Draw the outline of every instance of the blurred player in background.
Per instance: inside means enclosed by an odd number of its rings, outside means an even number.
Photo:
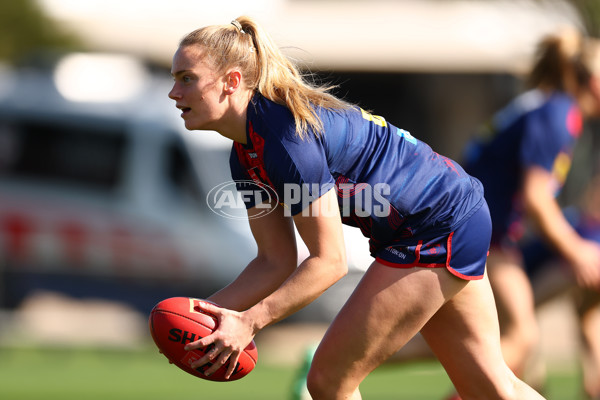
[[[546,243],[534,237],[526,239],[522,247],[527,274],[532,283],[536,307],[541,306],[559,296],[567,294],[573,299],[577,313],[581,343],[583,382],[584,391],[590,399],[600,399],[600,291],[583,286],[577,285],[571,270],[559,254]],[[579,204],[569,207],[564,210],[565,217],[574,228],[583,238],[600,243],[600,174],[596,174],[589,184]]]
[[[239,189],[248,190],[248,181],[264,189],[244,198],[258,253],[235,281],[207,299],[225,308],[205,303],[202,308],[218,317],[218,328],[213,334],[185,346],[188,350],[214,345],[192,368],[212,363],[205,372],[209,375],[231,359],[230,376],[240,353],[261,329],[287,317],[311,302],[348,272],[341,222],[359,227],[369,238],[374,261],[332,324],[316,350],[308,376],[308,387],[314,399],[360,399],[359,383],[420,330],[443,365],[459,393],[468,399],[538,399],[542,397],[512,373],[503,360],[494,298],[484,269],[492,227],[480,182],[468,176],[458,164],[432,151],[429,146],[388,122],[329,94],[326,88],[309,84],[255,21],[242,16],[230,24],[205,27],[188,34],[181,42],[173,58],[172,74],[175,81],[169,96],[176,102],[188,130],[214,130],[233,141],[230,166]],[[310,254],[298,267],[294,224],[308,248]]]
[[[535,314],[532,286],[524,268],[523,255],[518,244],[525,230],[525,219],[532,221],[537,233],[565,260],[580,287],[596,291],[600,289],[600,246],[598,242],[585,238],[571,226],[563,214],[555,197],[565,181],[571,164],[574,147],[581,132],[584,118],[600,116],[600,79],[595,48],[574,29],[566,29],[558,34],[546,37],[540,42],[535,63],[529,77],[530,90],[520,95],[494,117],[482,136],[478,137],[468,148],[465,169],[483,183],[493,222],[492,241],[488,263],[488,272],[499,311],[503,352],[507,364],[520,377],[538,340],[538,330]]]

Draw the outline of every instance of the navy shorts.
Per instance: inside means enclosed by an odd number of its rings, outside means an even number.
[[[472,216],[455,230],[449,234],[429,239],[419,241],[414,245],[404,245],[400,244],[387,247],[379,251],[376,256],[376,260],[383,265],[396,268],[411,268],[415,267],[434,268],[446,268],[453,274],[462,279],[469,280],[475,280],[482,279],[484,275],[486,262],[490,244],[492,226],[489,211],[485,202]]]

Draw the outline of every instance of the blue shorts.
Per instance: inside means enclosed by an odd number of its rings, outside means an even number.
[[[445,267],[453,274],[462,279],[469,280],[475,280],[482,279],[484,275],[486,262],[490,244],[492,225],[487,204],[484,203],[470,218],[449,234],[425,240],[421,240],[415,245],[393,245],[380,250],[376,256],[376,260],[383,265],[396,268],[411,268],[415,267],[434,268]]]

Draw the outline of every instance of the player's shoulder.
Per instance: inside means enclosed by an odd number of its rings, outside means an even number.
[[[547,100],[544,105],[544,109],[549,110],[549,112],[560,110],[565,112],[571,109],[576,105],[576,101],[571,95],[561,91],[556,91],[548,96]]]
[[[550,131],[562,132],[566,130],[571,130],[570,126],[578,114],[578,109],[574,98],[570,95],[562,91],[545,92],[538,89],[534,89],[524,93],[517,97],[513,103],[512,115],[521,115],[522,119],[532,126],[543,127],[544,131],[552,130]]]
[[[520,94],[511,101],[504,109],[499,112],[499,116],[516,115],[521,115],[526,117],[546,114],[553,115],[561,111],[566,112],[574,106],[575,102],[571,95],[561,91],[547,92],[537,89],[532,89]]]
[[[569,94],[562,92],[555,92],[550,97],[541,111],[547,120],[550,121],[553,127],[567,136],[577,138],[581,134],[583,122],[583,117],[575,99]]]
[[[285,106],[268,99],[258,92],[252,99],[248,107],[247,117],[254,130],[259,134],[264,137],[274,134],[280,134],[291,130],[295,130],[295,120],[290,110]]]

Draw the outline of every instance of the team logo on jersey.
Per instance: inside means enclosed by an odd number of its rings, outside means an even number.
[[[398,136],[402,137],[408,142],[414,145],[417,145],[417,141],[416,138],[411,135],[410,132],[407,131],[403,129],[397,128],[396,133]]]
[[[572,160],[570,155],[565,152],[560,152],[555,159],[552,170],[554,178],[556,179],[557,186],[556,190],[563,186],[566,180],[571,167]]]

